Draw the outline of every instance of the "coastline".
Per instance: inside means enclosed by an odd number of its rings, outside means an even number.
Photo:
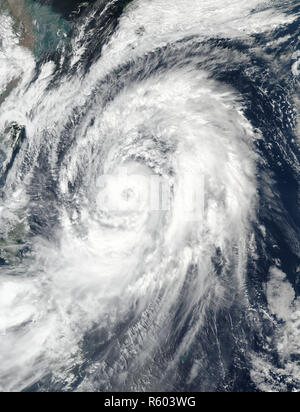
[[[35,43],[35,39],[32,26],[31,20],[29,15],[26,9],[24,0],[5,0],[5,7],[11,15],[15,21],[18,27],[21,34],[18,45],[32,51],[34,50]],[[7,84],[6,88],[0,95],[0,105],[4,102],[11,92],[13,90],[17,87],[20,80],[20,78],[15,78]]]
[[[20,39],[19,45],[27,48],[31,50],[34,50],[35,40],[31,20],[26,10],[24,0],[6,0],[8,5],[9,10],[12,15],[17,22],[21,27],[22,32],[22,36]]]

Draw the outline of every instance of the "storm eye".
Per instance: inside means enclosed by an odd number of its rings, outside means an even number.
[[[127,188],[123,190],[122,194],[122,198],[126,201],[129,202],[127,201],[133,200],[136,195],[135,191],[131,188]]]
[[[185,0],[0,0],[0,392],[34,391],[118,393],[131,392],[269,392],[300,391],[299,344],[300,307],[299,252],[300,227],[298,206],[299,156],[297,144],[299,132],[299,81],[300,71],[299,14],[295,1]],[[108,406],[133,406],[115,395]],[[151,406],[176,406],[164,395]],[[196,397],[180,399],[177,406],[195,406]]]

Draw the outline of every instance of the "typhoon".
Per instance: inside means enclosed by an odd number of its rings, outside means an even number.
[[[0,391],[102,391],[288,392],[300,390],[300,227],[299,204],[300,161],[299,150],[300,3],[296,0],[98,0],[90,1],[0,0]]]

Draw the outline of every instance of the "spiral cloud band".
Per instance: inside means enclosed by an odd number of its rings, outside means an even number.
[[[1,193],[0,216],[0,389],[12,391],[30,390],[127,391],[237,390],[282,390],[300,389],[299,365],[292,359],[300,353],[296,330],[300,320],[296,276],[299,266],[299,217],[297,213],[297,180],[299,173],[296,90],[299,86],[296,43],[299,32],[299,8],[295,2],[224,0],[135,0],[120,9],[118,0],[98,1],[87,7],[74,22],[69,46],[63,42],[54,53],[37,58],[32,51],[20,44],[9,11],[3,11],[0,18],[0,87],[1,99],[0,127]],[[287,200],[287,189],[295,198]]]

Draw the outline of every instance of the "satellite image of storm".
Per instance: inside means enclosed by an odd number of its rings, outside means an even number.
[[[203,392],[300,392],[300,0],[0,0],[0,392],[95,392],[103,396],[103,406],[136,409],[141,405],[194,407]]]

